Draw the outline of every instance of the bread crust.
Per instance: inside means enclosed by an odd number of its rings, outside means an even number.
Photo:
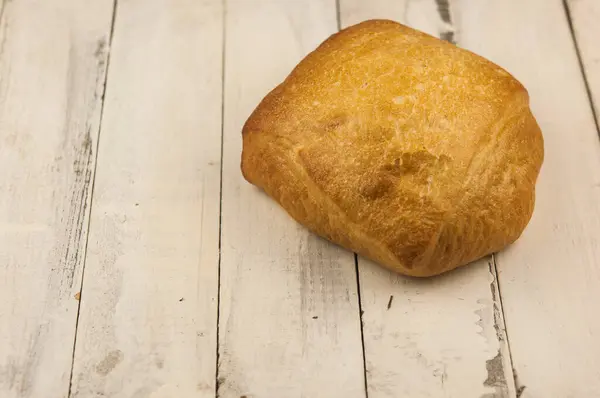
[[[440,274],[502,249],[517,240],[529,221],[534,207],[535,185],[544,157],[542,133],[530,110],[528,93],[518,81],[502,68],[468,51],[392,21],[369,20],[334,34],[300,62],[287,78],[261,101],[243,127],[242,172],[247,181],[261,188],[276,201],[296,220],[318,235],[402,274],[422,277]]]

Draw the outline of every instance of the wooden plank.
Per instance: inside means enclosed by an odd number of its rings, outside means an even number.
[[[587,82],[595,111],[596,119],[596,126],[598,127],[600,111],[600,47],[597,40],[600,36],[600,26],[597,21],[600,21],[600,3],[596,0],[567,0],[566,2],[571,20],[572,27],[574,32],[581,59],[581,63],[584,69]]]
[[[355,269],[353,254],[321,240],[298,225],[264,194],[243,180],[240,170],[241,132],[243,123],[257,104],[269,90],[282,81],[300,59],[336,30],[335,2],[329,0],[261,1],[228,1],[226,28],[226,55],[221,285],[219,336],[220,345],[219,380],[219,398],[274,397],[299,398],[364,397],[364,375]]]
[[[108,79],[105,109],[102,123],[97,175],[91,215],[90,238],[83,285],[81,313],[77,337],[72,390],[72,397],[215,397],[218,268],[222,61],[222,6],[220,1],[173,0],[130,0],[118,3]]]
[[[537,190],[536,210],[528,229],[515,245],[498,256],[499,277],[514,364],[525,397],[600,397],[600,318],[597,313],[600,295],[600,145],[564,9],[561,0],[501,1],[463,0],[460,4],[462,43],[467,47],[497,62],[512,72],[529,89],[533,110],[544,134],[546,155]]]
[[[367,260],[360,259],[359,265],[368,389],[370,398],[395,397],[514,397],[515,393],[509,350],[506,341],[493,259],[489,257],[469,266],[436,278],[422,280],[403,277],[386,270]],[[462,28],[454,9],[449,8],[448,2],[431,0],[390,2],[379,0],[369,3],[359,0],[340,0],[342,26],[348,26],[367,19],[393,19],[433,35],[452,41],[459,39],[457,34]]]
[[[59,0],[48,2],[22,0],[18,1],[3,1],[0,5],[0,396],[4,398],[17,397],[65,397],[68,393],[78,302],[73,296],[79,291],[88,226],[89,206],[94,170],[107,52],[112,13],[112,2],[100,0],[79,1]]]

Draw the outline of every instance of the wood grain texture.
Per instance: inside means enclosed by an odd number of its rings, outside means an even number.
[[[50,2],[23,0],[19,1],[5,1],[0,4],[0,396],[4,398],[19,397],[65,397],[68,392],[78,303],[74,296],[79,290],[87,233],[89,210],[107,54],[106,46],[109,36],[113,2],[92,0],[83,3],[75,0],[58,0]]]
[[[193,0],[130,0],[118,3],[108,76],[105,108],[102,125],[87,258],[81,300],[81,312],[77,336],[72,391],[72,397],[215,397],[217,292],[220,190],[222,51],[222,5],[219,1],[201,2]]]
[[[510,397],[516,396],[508,346],[506,340],[493,260],[491,256],[440,277],[422,280],[403,277],[361,258],[359,264],[368,391],[370,398],[391,397]],[[342,26],[348,26],[367,19],[393,19],[433,35],[452,41],[459,41],[460,22],[447,2],[430,0],[393,2],[378,0],[370,4],[357,0],[340,0]]]
[[[364,376],[355,267],[353,254],[330,244],[311,234],[296,223],[268,197],[243,179],[240,169],[241,137],[242,126],[253,109],[267,92],[282,81],[300,59],[336,30],[335,2],[327,0],[261,1],[227,1],[225,98],[222,235],[221,288],[219,334],[220,351],[218,396],[222,398],[257,397],[315,398],[364,397]]]
[[[580,55],[592,101],[595,111],[597,129],[599,124],[598,115],[600,115],[600,46],[598,42],[600,35],[600,2],[597,0],[566,0],[573,31],[575,35]]]
[[[501,290],[513,361],[523,397],[537,398],[600,397],[600,319],[598,313],[600,274],[600,144],[564,9],[561,0],[540,0],[523,2],[518,0],[496,1],[464,0],[460,3],[461,25],[461,41],[466,47],[487,57],[511,71],[529,90],[533,111],[544,133],[546,156],[538,184],[536,208],[532,221],[521,240],[497,257]]]

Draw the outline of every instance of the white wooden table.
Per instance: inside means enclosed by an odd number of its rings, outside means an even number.
[[[600,110],[600,0],[453,0],[370,0],[218,0],[2,0],[0,15],[0,397],[237,398],[471,397],[600,398],[600,142],[597,129]],[[538,185],[536,211],[523,237],[508,250],[441,277],[419,281],[399,276],[309,234],[263,194],[245,182],[240,174],[241,126],[257,103],[302,57],[339,28],[370,18],[393,19],[457,43],[509,69],[529,90],[534,112],[544,132],[546,157]]]

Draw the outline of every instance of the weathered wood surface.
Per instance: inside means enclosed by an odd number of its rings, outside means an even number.
[[[47,2],[22,0],[18,1],[3,1],[0,5],[0,397],[64,397],[68,393],[78,302],[74,297],[80,289],[88,225],[89,208],[106,65],[107,50],[112,14],[112,2],[93,0],[86,1],[62,0]]]
[[[265,1],[233,1],[227,2],[225,70],[224,136],[221,286],[219,337],[219,396],[223,398],[256,397],[346,397],[364,397],[363,364],[355,267],[353,254],[332,245],[309,233],[289,218],[285,212],[256,188],[244,181],[240,171],[241,131],[243,123],[264,95],[284,78],[298,61],[337,28],[335,3],[329,0]]]
[[[368,389],[370,398],[395,397],[515,397],[515,388],[495,275],[493,257],[488,257],[467,267],[437,278],[424,280],[402,277],[363,259],[359,259],[359,265]],[[456,10],[443,1],[375,1],[371,3],[358,0],[340,0],[342,26],[348,26],[366,19],[382,18],[395,20],[438,37],[461,44],[456,32],[462,29]]]
[[[600,141],[589,98],[598,114],[600,94],[599,5],[595,0],[458,0],[338,0],[166,0],[118,0],[113,31],[113,1],[0,1],[0,397],[149,397],[294,398],[471,397],[572,398],[600,396],[600,292]],[[285,77],[303,56],[339,28],[371,18],[394,19],[458,44],[504,66],[528,87],[534,112],[545,135],[546,157],[539,183],[535,215],[522,238],[508,250],[441,277],[422,280],[401,277],[360,258],[357,273],[353,254],[317,238],[291,220],[272,200],[243,180],[240,172],[241,126],[262,97]]]
[[[129,0],[118,3],[109,68],[94,195],[73,374],[71,397],[214,397],[215,393],[220,186],[222,54],[222,3],[190,0]]]

